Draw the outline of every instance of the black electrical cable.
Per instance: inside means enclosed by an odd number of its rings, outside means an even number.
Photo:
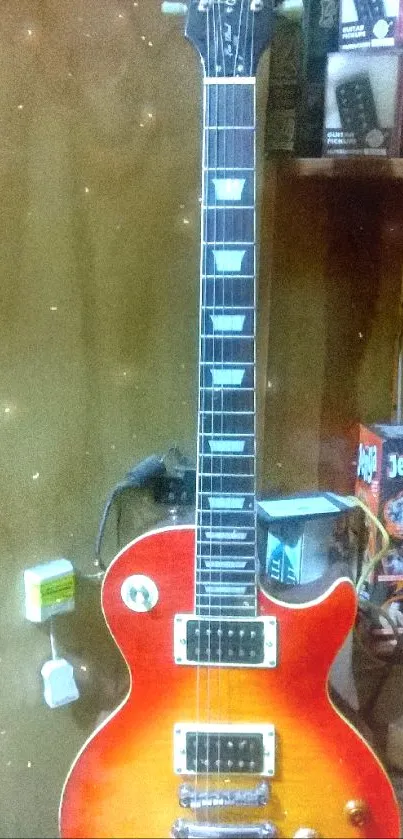
[[[122,481],[118,482],[111,492],[105,504],[101,518],[96,539],[95,548],[95,552],[99,566],[104,570],[107,570],[101,559],[101,550],[104,533],[107,520],[112,507],[115,501],[120,497],[122,493],[129,489],[139,489],[150,484],[153,480],[166,472],[166,468],[162,457],[157,455],[151,455],[132,468],[125,476]]]

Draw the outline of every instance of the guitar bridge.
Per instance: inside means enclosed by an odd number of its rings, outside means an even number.
[[[269,798],[269,788],[267,783],[263,782],[250,789],[241,789],[237,788],[231,789],[201,790],[190,784],[181,784],[179,791],[179,802],[182,807],[195,810],[203,808],[228,807],[257,807],[267,805]]]

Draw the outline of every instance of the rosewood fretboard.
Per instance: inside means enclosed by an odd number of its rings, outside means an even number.
[[[223,79],[215,80],[206,78],[204,88],[204,115],[200,329],[200,376],[199,387],[196,609],[197,614],[248,616],[256,614],[255,525],[254,499],[255,495],[255,86],[253,78]]]

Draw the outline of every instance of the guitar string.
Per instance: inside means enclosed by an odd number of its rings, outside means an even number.
[[[200,381],[203,387],[202,394],[199,390],[201,438],[200,444],[201,454],[201,465],[199,461],[199,474],[200,504],[198,541],[197,550],[197,582],[196,591],[198,595],[197,609],[199,613],[198,633],[198,673],[197,688],[198,728],[200,719],[200,685],[201,679],[200,664],[202,648],[201,618],[203,585],[201,572],[203,564],[202,554],[203,534],[203,518],[208,518],[208,511],[204,511],[204,499],[209,497],[203,495],[205,483],[205,472],[204,465],[207,460],[205,423],[206,425],[206,393],[207,367],[205,363],[200,368]],[[201,335],[206,335],[208,292],[208,262],[207,229],[210,186],[210,140],[208,131],[210,104],[210,86],[204,80],[203,103],[203,150],[202,203],[202,256],[201,260],[202,270],[202,291],[203,309],[200,321],[202,329]],[[211,645],[211,561],[210,557],[209,589],[207,623],[210,632],[207,636],[209,653],[206,664],[208,673],[204,677],[204,685],[207,677],[206,706],[203,717],[209,722],[210,692],[210,671],[209,660]],[[207,74],[210,67],[210,7],[206,13],[207,47]],[[199,738],[196,734],[196,796],[198,790]],[[200,360],[206,362],[206,339],[201,336]],[[211,430],[210,439],[213,440],[214,406],[213,387],[211,393]],[[206,746],[206,760],[210,752],[210,733],[207,727]],[[206,766],[204,791],[208,796],[208,784],[209,774]],[[216,24],[213,6],[213,40],[216,45]],[[213,279],[213,315],[215,311],[215,283]],[[210,531],[212,526],[213,508],[210,504]],[[201,808],[196,810],[196,822],[200,814]],[[212,332],[214,337],[214,316],[212,320],[213,327]],[[211,457],[214,452],[211,447]],[[214,367],[214,353],[212,364]]]
[[[204,507],[203,482],[206,437],[205,432],[206,415],[205,410],[206,388],[206,366],[201,363],[199,373],[199,403],[198,407],[199,413],[199,451],[197,501],[197,520],[198,527],[196,533],[196,611],[199,617],[196,644],[198,648],[197,661],[197,715],[197,731],[200,731],[201,677],[201,633],[202,619],[201,608],[202,578],[201,571],[203,562],[202,557]],[[206,238],[205,233],[209,202],[210,183],[209,178],[209,149],[208,136],[206,128],[208,119],[209,99],[208,86],[205,81],[210,63],[210,13],[209,8],[206,13],[207,58],[207,64],[204,68],[203,89],[203,123],[202,186],[201,229],[202,249],[200,261],[201,265],[200,316],[200,343],[199,352],[200,362],[205,361],[205,339],[202,337],[205,333],[207,317],[207,248],[204,243]],[[199,788],[199,736],[196,731],[195,745],[196,774],[195,779],[195,795],[197,799]],[[201,809],[196,808],[196,821],[200,821]]]
[[[222,621],[222,599],[221,595],[222,587],[222,537],[220,535],[218,556],[219,562],[221,559],[219,576],[218,601],[219,606],[218,615],[218,628],[219,632],[218,639],[218,675],[217,710],[218,722],[221,722],[220,712],[221,704],[221,695],[220,691],[221,683]],[[216,84],[215,153],[215,161],[217,169],[219,164],[219,114],[220,86]],[[224,238],[226,215],[225,202],[221,212],[223,216],[223,245],[219,246],[217,239],[217,209],[214,213],[214,239],[217,250],[224,250]],[[218,12],[219,16],[222,63],[222,72],[225,77],[225,58],[221,6],[218,4]],[[222,176],[226,178],[226,110],[224,106],[223,123],[223,168]],[[222,382],[219,394],[219,417],[221,421],[221,430],[220,439],[223,439],[223,413],[224,385]],[[221,453],[219,471],[219,479],[216,483],[218,492],[223,492],[222,478],[223,466],[223,458]],[[220,741],[218,736],[217,758],[218,762],[217,770],[217,780],[218,790],[220,787],[220,760],[221,756]],[[219,516],[219,532],[223,534],[223,516],[222,511]],[[221,372],[223,368],[223,338],[221,338]],[[216,276],[214,276],[214,306],[216,303]],[[227,85],[225,84],[222,97],[225,101]],[[224,279],[221,279],[223,294],[225,283]],[[218,822],[222,813],[218,807]],[[217,204],[217,194],[216,196],[215,207]],[[216,343],[214,338],[214,349]],[[222,303],[225,304],[225,298]],[[221,381],[223,382],[223,375]]]
[[[214,678],[211,666],[211,642],[212,638],[211,629],[212,625],[213,579],[213,532],[214,506],[210,504],[210,520],[209,553],[210,563],[209,584],[209,626],[210,630],[208,652],[208,688],[207,692],[208,714],[209,725],[216,721],[212,718],[211,691],[211,684]],[[217,188],[214,192],[213,231],[213,304],[212,335],[212,370],[216,370],[216,322],[217,300],[217,262],[214,252],[218,253],[217,232],[217,209],[218,201]],[[213,2],[214,38],[214,62],[215,74],[217,77],[220,49],[224,66],[224,45],[221,6]],[[217,185],[219,145],[218,141],[219,135],[218,127],[219,121],[218,111],[219,97],[219,87],[216,83],[212,88],[209,84],[209,98],[214,88],[215,92],[213,129],[214,145],[214,168],[215,182]],[[215,426],[215,407],[214,390],[212,390],[211,435],[211,441],[215,440],[216,431]],[[213,486],[214,446],[210,452],[210,476],[209,480],[212,498],[214,497]],[[210,772],[206,772],[206,792],[208,797],[209,790]],[[207,738],[207,759],[210,759],[210,745],[209,738]],[[219,670],[220,672],[220,654],[221,636],[219,636]],[[209,142],[211,138],[211,128],[208,134]],[[218,766],[217,778],[219,784],[219,766]],[[210,126],[210,111],[207,118]],[[217,752],[219,760],[219,746]],[[222,520],[220,515],[220,525]],[[208,764],[207,769],[211,769]]]
[[[254,81],[252,92],[253,101],[252,114],[253,133],[252,138],[253,170],[253,247],[252,255],[253,263],[253,462],[253,531],[254,553],[254,612],[257,617],[258,611],[258,593],[257,589],[258,571],[257,542],[256,485],[257,444],[256,435],[256,339],[257,283],[256,244],[256,131],[256,84]],[[254,73],[253,65],[255,26],[255,19],[257,12],[252,12],[252,29],[250,43],[250,73]]]
[[[204,111],[206,119],[204,145],[204,163],[202,200],[206,205],[206,209],[203,213],[202,229],[204,242],[209,241],[208,230],[208,213],[209,175],[210,135],[206,127],[209,123],[211,111],[210,102],[212,86],[204,84]],[[210,505],[210,563],[208,609],[208,626],[210,630],[208,646],[209,653],[207,667],[207,718],[211,721],[210,689],[211,633],[212,609],[212,540],[213,514],[214,508]],[[204,363],[200,379],[203,386],[201,399],[203,414],[201,421],[201,450],[200,455],[204,465],[205,459],[205,433],[204,429],[205,413],[205,398],[206,366]],[[213,298],[212,341],[213,349],[212,368],[214,368],[216,339],[215,331],[216,293],[216,262],[213,253]],[[215,175],[218,175],[218,116],[219,86],[215,84],[215,108],[216,112],[215,127]],[[227,110],[227,85],[223,90],[224,107],[224,138],[223,159],[224,176],[226,175]],[[207,315],[206,305],[207,297],[207,278],[203,277],[203,307],[201,315],[201,322],[204,337],[206,335]],[[199,647],[197,685],[198,706],[197,719],[200,713],[200,677],[201,607],[199,598]],[[219,607],[219,628],[221,628],[222,606],[222,596],[223,568],[220,562]],[[211,394],[211,439],[215,438],[214,421],[215,417],[214,392],[212,387]],[[221,702],[221,684],[220,680],[221,672],[221,641],[219,641],[218,707],[220,714]],[[217,191],[215,191],[214,202],[214,244],[217,245]],[[209,55],[210,41],[209,22],[210,12],[207,10],[207,46],[208,68],[211,68]],[[224,236],[226,229],[227,218],[226,213],[227,209],[224,203],[221,210],[223,218],[223,250],[225,245]],[[217,65],[217,30],[213,6],[213,20],[215,57]],[[210,471],[211,492],[213,493],[213,462],[214,448],[209,455],[211,464]],[[223,428],[224,390],[221,384],[221,432],[223,435]],[[199,742],[196,736],[196,789],[198,786],[198,752]],[[223,452],[219,458],[220,466],[221,492],[223,490]],[[232,85],[232,102],[233,120],[235,124],[235,85]],[[204,273],[207,274],[207,260],[208,246],[204,245]],[[219,30],[223,49],[223,34],[221,15],[221,11],[219,7]],[[221,369],[224,369],[223,363],[224,336],[221,331]],[[207,356],[205,339],[200,350],[204,362]],[[201,549],[202,543],[202,517],[199,521],[199,541]],[[210,756],[209,729],[207,732],[206,757]],[[251,57],[253,52],[254,13],[252,12],[252,28]],[[231,310],[233,310],[234,296],[234,285],[231,281]],[[197,588],[200,594],[202,592],[201,573],[198,577],[199,584]],[[203,469],[200,469],[200,486],[202,492],[204,484],[202,479]],[[209,773],[206,772],[206,792],[208,795],[209,781]],[[235,219],[234,208],[231,207],[233,232]],[[220,531],[223,531],[222,511],[219,516],[220,520]],[[200,549],[199,571],[202,570],[202,554]],[[244,0],[242,0],[239,26],[241,23]],[[232,141],[235,149],[235,132],[233,131]],[[233,392],[231,392],[231,412],[233,407]],[[222,294],[224,295],[225,284],[222,279]],[[241,229],[244,235],[244,220],[242,219]],[[220,777],[220,762],[218,767],[218,780]],[[203,495],[200,508],[203,512]],[[243,108],[242,119],[246,118]],[[237,55],[239,50],[239,39],[238,37]],[[253,112],[253,123],[255,126],[255,116]],[[253,177],[253,187],[255,191],[255,183]],[[254,217],[254,234],[255,232],[255,215]],[[254,244],[253,246],[253,263],[254,259]],[[225,298],[222,299],[224,309]],[[222,551],[222,545],[220,545],[220,555]],[[245,47],[247,40],[245,32]],[[204,516],[202,511],[199,516]],[[207,171],[207,178],[204,177]],[[255,275],[253,281],[255,285]]]

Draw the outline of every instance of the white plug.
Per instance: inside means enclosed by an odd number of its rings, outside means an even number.
[[[41,673],[44,681],[44,697],[47,704],[50,708],[56,708],[71,703],[79,698],[79,693],[74,676],[73,666],[63,658],[55,658],[45,662],[41,669]]]

